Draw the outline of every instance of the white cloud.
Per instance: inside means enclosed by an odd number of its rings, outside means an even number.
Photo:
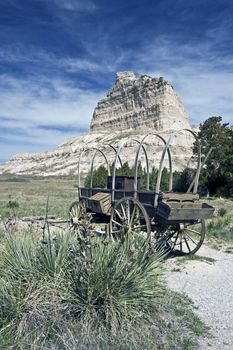
[[[96,58],[95,55],[90,55],[90,58],[71,57],[73,58],[67,56],[59,57],[52,53],[37,49],[36,47],[30,46],[26,48],[22,45],[15,46],[0,47],[0,62],[5,63],[14,63],[12,64],[23,63],[38,64],[40,67],[42,63],[44,68],[48,67],[48,70],[51,66],[57,69],[57,71],[61,70],[65,72],[74,73],[85,71],[94,72],[112,72],[116,71],[117,67],[121,61],[125,58],[124,55],[120,54],[119,57],[113,60],[112,56],[108,57],[102,57]],[[98,53],[96,51],[96,56]]]
[[[74,73],[76,72],[87,71],[97,72],[106,71],[106,67],[104,64],[98,63],[98,62],[86,59],[70,58],[65,58],[67,59],[62,59],[60,62],[60,64],[66,71]]]
[[[14,154],[26,149],[25,144],[28,145],[28,152],[35,150],[39,151],[54,147],[68,137],[76,135],[84,130],[89,128],[90,121],[96,104],[103,95],[103,93],[87,91],[77,87],[71,82],[67,80],[63,81],[59,79],[49,79],[45,77],[33,77],[26,79],[17,79],[8,75],[2,75],[0,78],[0,98],[1,102],[0,111],[0,143],[11,144],[11,148],[5,147],[1,147],[0,156],[0,160],[6,159],[12,155],[11,151],[14,150]]]
[[[232,103],[233,89],[232,56],[223,56],[213,50],[217,42],[211,41],[205,41],[198,43],[194,46],[191,44],[182,45],[174,39],[164,36],[159,37],[136,57],[136,69],[145,74],[156,76],[162,76],[171,81],[175,89],[178,93],[183,101],[193,123],[197,124],[209,117],[215,115],[222,115],[223,121],[233,124],[233,101]]]
[[[202,73],[197,70],[185,69],[186,68],[177,70],[179,77],[177,76],[175,85],[181,96],[190,114],[192,121],[196,123],[203,121],[209,117],[221,115],[223,117],[223,121],[233,124],[233,105],[232,101],[233,89],[233,73],[219,72],[209,72],[207,71]]]
[[[44,70],[48,69],[48,77],[39,75],[28,76],[24,79],[8,75],[0,75],[0,116],[8,118],[1,121],[1,127],[7,130],[3,135],[5,143],[12,143],[10,147],[4,149],[4,155],[0,153],[0,159],[6,158],[11,152],[43,150],[50,148],[61,142],[73,133],[65,128],[74,126],[74,133],[78,133],[78,129],[88,129],[92,114],[97,102],[105,95],[106,91],[85,90],[71,80],[58,78],[50,78],[49,69],[56,68],[57,76],[61,73],[92,72],[93,79],[104,79],[104,85],[107,81],[114,80],[114,71],[130,69],[142,74],[147,74],[155,76],[163,76],[171,82],[183,101],[193,123],[198,123],[213,115],[222,115],[224,122],[233,123],[233,105],[232,101],[233,89],[232,56],[215,52],[218,38],[209,33],[208,39],[198,43],[194,46],[190,43],[183,44],[175,37],[160,36],[153,40],[138,51],[127,50],[123,51],[119,49],[115,55],[109,44],[110,39],[106,33],[102,47],[98,42],[87,42],[86,47],[88,54],[86,58],[74,57],[56,57],[52,54],[44,51],[39,51],[32,46],[26,49],[22,46],[5,48],[0,49],[0,60],[13,63],[22,62],[30,62],[42,65]],[[52,127],[48,130],[42,129],[41,125]],[[52,129],[53,125],[61,129],[60,130]],[[27,141],[29,146],[24,146]],[[108,73],[110,79],[106,78]]]
[[[0,95],[1,105],[0,112],[2,116],[15,119],[31,122],[35,125],[44,125],[71,126],[73,125],[77,128],[88,128],[89,124],[94,108],[98,101],[104,94],[100,92],[93,92],[84,90],[77,87],[70,81],[65,81],[58,79],[51,79],[44,77],[32,77],[25,80],[16,79],[8,75],[2,75],[0,78]]]
[[[53,3],[54,4],[59,8],[72,11],[83,12],[87,12],[91,13],[95,11],[97,8],[96,4],[93,1],[89,0],[44,0],[44,1]]]

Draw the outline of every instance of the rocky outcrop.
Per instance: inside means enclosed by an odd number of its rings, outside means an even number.
[[[102,133],[92,133],[68,140],[56,148],[55,150],[42,153],[26,154],[16,155],[8,162],[0,167],[0,174],[3,173],[48,176],[69,175],[77,173],[77,165],[80,152],[85,147],[91,150],[84,155],[81,164],[81,171],[83,175],[90,171],[90,166],[93,154],[93,148],[98,147],[104,150],[110,164],[114,161],[115,152],[107,145],[111,144],[116,146],[119,141],[125,144],[121,152],[121,157],[123,162],[128,161],[132,166],[134,163],[137,144],[134,140],[140,140],[143,134],[139,131],[137,132],[114,132],[110,134]],[[174,170],[182,170],[187,164],[192,154],[192,139],[189,134],[185,134],[175,138],[171,148]],[[150,167],[154,166],[158,167],[163,146],[161,142],[156,138],[152,136],[147,139],[145,145],[149,160]],[[105,164],[102,156],[97,154],[95,165]],[[160,134],[167,140],[172,130]],[[142,153],[141,161],[143,166],[145,166],[145,159]],[[168,167],[167,160],[164,165]]]
[[[169,82],[161,78],[155,78],[145,75],[138,77],[132,72],[118,72],[116,82],[105,98],[100,101],[95,109],[90,128],[92,132],[99,132],[105,130],[139,130],[144,131],[149,130],[162,131],[170,129],[190,128],[188,116],[180,99]]]
[[[75,174],[77,171],[77,163],[79,154],[84,147],[90,148],[98,147],[103,148],[111,163],[114,158],[114,152],[109,148],[108,144],[116,145],[120,139],[124,139],[126,143],[122,151],[122,160],[134,164],[136,144],[129,139],[135,139],[140,140],[147,131],[154,132],[159,132],[166,140],[174,130],[184,128],[190,128],[188,117],[181,101],[170,84],[162,78],[153,78],[145,75],[138,77],[132,72],[122,72],[117,74],[117,80],[107,97],[99,102],[95,110],[91,124],[91,132],[85,135],[69,139],[52,151],[41,153],[18,155],[14,156],[10,161],[0,167],[0,173],[25,174],[29,174],[46,176],[51,175],[64,175]],[[180,170],[184,168],[192,153],[192,147],[193,141],[189,134],[185,134],[175,138],[171,148],[173,159],[174,169]],[[148,153],[150,165],[158,166],[161,155],[162,147],[161,141],[152,136],[144,143]],[[93,151],[89,150],[84,156],[81,165],[81,169],[84,175],[90,170],[90,164],[92,157]],[[103,164],[103,158],[99,153],[96,159],[96,166]],[[142,156],[142,165],[146,164]]]

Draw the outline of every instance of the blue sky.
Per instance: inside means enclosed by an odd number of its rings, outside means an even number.
[[[88,128],[94,108],[98,100],[104,96],[114,82],[116,71],[131,70],[139,74],[162,76],[171,81],[174,87],[181,97],[190,116],[191,122],[196,124],[213,115],[222,115],[224,121],[233,124],[233,2],[229,0],[133,0],[92,0],[0,0],[0,163],[7,160],[14,154],[49,150],[69,137],[85,132]]]

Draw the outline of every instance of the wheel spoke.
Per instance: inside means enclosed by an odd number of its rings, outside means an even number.
[[[123,232],[120,230],[115,230],[111,233],[118,234],[119,233],[120,234]]]
[[[130,205],[128,200],[127,203],[127,223],[129,227],[130,219],[131,219],[130,216]]]
[[[184,235],[184,240],[186,244],[189,251],[190,253],[191,251],[191,250],[186,237]]]
[[[202,234],[200,232],[189,228],[186,228],[184,229],[190,232],[194,233],[200,236]]]
[[[176,245],[176,241],[177,242],[179,236],[179,232],[178,231],[173,245],[173,250]]]
[[[186,232],[185,231],[186,236],[196,245],[197,245],[197,242]]]
[[[180,243],[178,241],[179,237],[179,233],[178,231],[174,242],[174,246],[178,245]]]
[[[126,220],[127,218],[124,206],[121,204],[121,207],[124,219]]]
[[[179,244],[180,246],[180,251],[182,251],[182,233],[179,234],[180,240]]]
[[[123,219],[123,218],[117,209],[115,209],[115,211],[118,216],[122,221]]]
[[[113,218],[112,221],[113,222],[118,226],[122,227],[124,226],[115,220]]]
[[[133,221],[136,209],[136,205],[134,205],[130,220],[129,225],[131,228]]]
[[[133,229],[144,228],[148,227],[144,224],[142,225],[134,226]]]

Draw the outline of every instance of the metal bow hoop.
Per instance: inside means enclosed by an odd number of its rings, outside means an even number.
[[[116,168],[116,163],[121,151],[125,146],[128,142],[133,141],[139,144],[141,143],[140,141],[136,139],[129,138],[122,143],[124,144],[119,144],[120,143],[123,141],[121,139],[119,142],[117,146],[117,153],[116,153],[113,167],[112,188],[112,201],[114,201],[115,195],[115,186]],[[147,180],[147,188],[149,188],[149,163],[147,153],[144,146],[142,144],[142,148],[145,155],[146,161]],[[135,178],[134,176],[134,180],[135,182]]]
[[[172,140],[174,139],[174,137],[184,131],[191,133],[194,137],[197,143],[198,147],[198,160],[197,169],[195,177],[193,189],[193,193],[197,193],[197,191],[199,179],[201,167],[201,148],[200,143],[198,137],[196,133],[189,129],[181,129],[172,133],[167,142],[164,148],[161,158],[159,166],[158,176],[157,178],[156,191],[157,195],[155,196],[154,205],[155,206],[157,205],[158,197],[160,189],[162,173],[165,155],[168,150]],[[186,192],[190,192],[190,188],[189,190]]]
[[[108,174],[110,174],[110,169],[108,161],[103,151],[96,147],[92,147],[94,148],[87,148],[83,149],[79,155],[78,163],[77,167],[78,179],[78,191],[79,195],[80,195],[79,191],[81,186],[80,171],[80,166],[81,160],[84,154],[90,151],[93,151],[94,149],[94,154],[91,163],[91,172],[90,187],[88,188],[92,188],[93,179],[94,163],[96,156],[96,155],[98,152],[103,156],[106,163],[107,164]]]
[[[103,156],[106,163],[108,172],[108,176],[110,176],[110,168],[107,158],[102,150],[101,150],[97,148],[93,148],[94,152],[95,151],[92,159],[91,166],[91,171],[90,186],[91,190],[93,186],[93,177],[94,167],[94,163],[96,156],[96,155],[98,152]]]
[[[80,196],[81,178],[80,180],[80,166],[81,160],[83,156],[86,152],[90,150],[90,149],[87,148],[87,149],[84,148],[79,155],[77,167],[78,183],[78,195]]]
[[[147,175],[149,172],[148,158],[146,150],[144,146],[144,143],[149,136],[155,136],[159,138],[163,143],[166,147],[166,140],[160,135],[156,133],[149,133],[145,135],[139,143],[139,145],[137,149],[136,154],[134,169],[134,188],[135,196],[137,193],[137,182],[138,168],[138,164],[141,153],[141,150],[142,148],[146,156],[147,166]],[[167,148],[166,152],[167,152],[169,163],[169,191],[172,191],[173,181],[172,163],[171,154],[169,148]],[[149,190],[149,175],[148,174],[147,180],[147,190]]]
[[[113,151],[114,149],[115,154],[117,154],[117,150],[116,147],[111,144],[107,144],[106,146],[110,147]],[[123,166],[122,161],[119,155],[118,154],[118,159],[120,163],[121,168],[122,168],[122,164]]]
[[[103,150],[97,147],[92,147],[94,148],[84,148],[79,155],[78,163],[77,167],[78,179],[78,193],[81,186],[81,178],[80,165],[83,155],[88,152],[93,150],[95,151],[92,158],[91,165],[91,172],[90,187],[88,188],[92,188],[93,182],[94,164],[97,153],[100,153],[103,157],[107,166],[108,174],[109,176],[110,174],[110,168],[108,160]],[[109,144],[105,145],[107,146],[114,150],[115,154],[117,154],[117,150],[113,145]],[[118,159],[120,163],[121,168],[122,166],[122,162],[120,157],[118,154]]]

